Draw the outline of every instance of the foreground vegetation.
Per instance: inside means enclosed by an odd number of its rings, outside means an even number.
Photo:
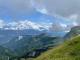
[[[67,41],[63,44],[59,46],[48,51],[42,54],[40,54],[42,55],[37,58],[33,60],[80,60],[80,36],[79,35],[75,37],[74,37]]]

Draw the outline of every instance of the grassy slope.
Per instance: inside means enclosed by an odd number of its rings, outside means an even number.
[[[42,54],[40,54],[42,55],[37,58],[33,60],[80,60],[80,36],[75,36],[77,37],[74,37],[71,39],[67,41],[63,44],[59,46],[48,51]]]

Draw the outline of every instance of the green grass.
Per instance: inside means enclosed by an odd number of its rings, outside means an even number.
[[[80,60],[80,36],[75,36],[77,37],[74,37],[69,40],[65,42],[63,42],[65,43],[61,45],[50,50],[49,50],[46,52],[40,55],[40,56],[33,60]]]

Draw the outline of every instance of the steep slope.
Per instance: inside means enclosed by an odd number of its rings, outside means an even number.
[[[76,26],[70,29],[72,30],[63,37],[66,39],[68,39],[75,36],[80,34],[80,26]]]
[[[53,48],[53,49],[46,52],[42,54],[42,55],[35,59],[33,60],[80,60],[80,35],[79,35],[75,37],[74,37],[67,41],[63,44],[55,48]]]

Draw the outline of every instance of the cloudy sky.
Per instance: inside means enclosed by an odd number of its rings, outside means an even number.
[[[71,23],[72,20],[71,26],[74,25],[79,25],[80,23],[80,19],[79,21],[80,17],[80,0],[0,0],[0,19],[5,21],[9,21],[14,20],[23,19],[34,12],[35,11],[42,12],[40,13],[46,14],[50,16],[55,16],[56,15],[58,17],[64,18],[65,22],[67,18]],[[66,25],[62,24],[60,25],[64,25],[64,26]],[[34,16],[33,18],[35,18]]]
[[[29,12],[30,12],[36,9],[36,10],[40,11],[44,13],[48,13],[48,14],[52,15],[56,14],[61,16],[68,17],[72,15],[79,15],[80,13],[80,0],[0,0],[0,17],[4,17],[4,16],[8,17],[9,16],[15,18],[17,17],[15,16],[23,16],[27,14],[29,14]]]

